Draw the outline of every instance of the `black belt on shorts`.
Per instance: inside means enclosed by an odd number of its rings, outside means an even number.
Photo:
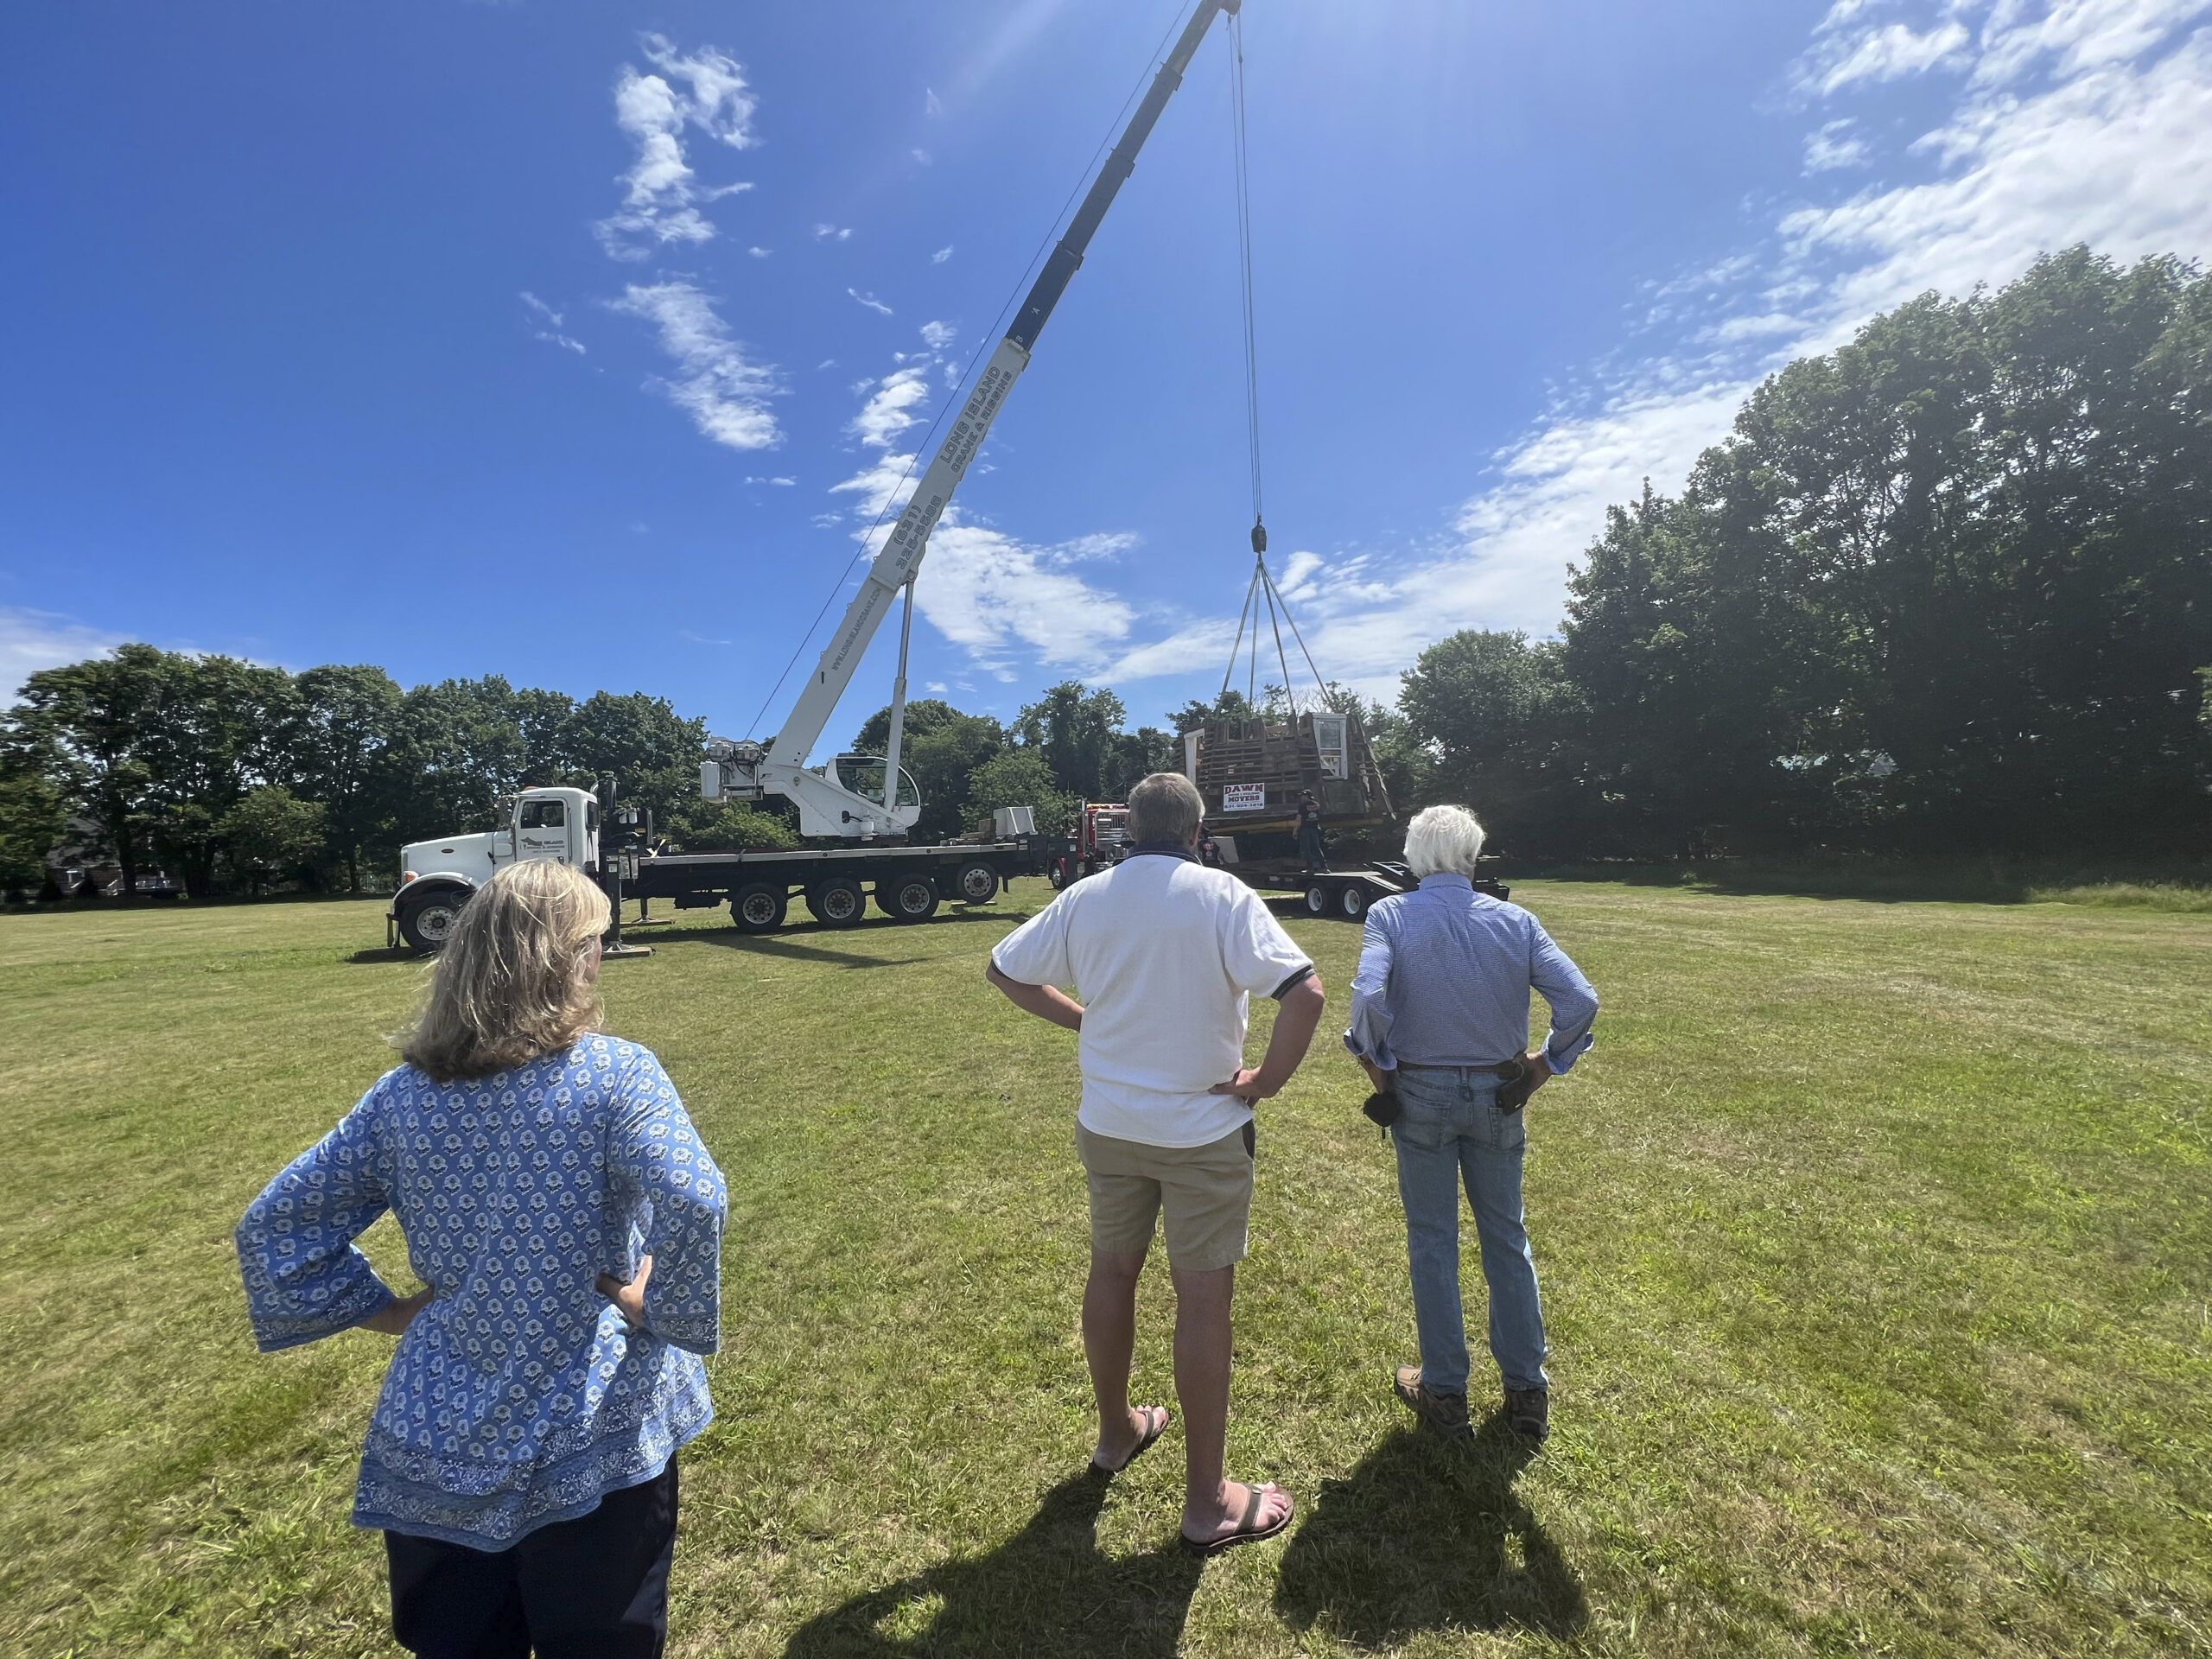
[[[1482,1063],[1463,1065],[1428,1065],[1402,1062],[1400,1069],[1408,1071],[1452,1072],[1484,1072],[1506,1081],[1516,1080],[1526,1069],[1518,1058],[1496,1063]]]

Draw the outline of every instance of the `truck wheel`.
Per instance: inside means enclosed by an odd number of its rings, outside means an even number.
[[[970,904],[988,903],[998,895],[1000,882],[998,872],[993,865],[982,861],[972,861],[960,866],[955,876],[953,884],[956,895],[961,902]]]
[[[938,907],[939,897],[934,884],[926,875],[911,874],[887,881],[879,881],[875,888],[876,905],[886,913],[899,922],[918,922],[928,919]]]
[[[1339,900],[1340,910],[1345,918],[1356,921],[1362,920],[1369,906],[1369,899],[1364,888],[1356,884],[1347,884],[1342,890]]]
[[[1063,858],[1052,860],[1047,871],[1048,884],[1055,892],[1063,890],[1069,885],[1070,874],[1067,860]]]
[[[741,931],[754,933],[771,931],[783,925],[786,915],[788,899],[784,887],[759,881],[740,889],[731,899],[732,922]]]
[[[1330,894],[1323,885],[1316,883],[1306,890],[1305,901],[1309,912],[1315,915],[1325,914],[1330,907]]]
[[[410,946],[420,952],[434,952],[440,949],[450,936],[461,912],[470,894],[467,892],[443,887],[401,906],[398,916],[399,931]]]
[[[819,882],[806,891],[805,902],[810,913],[825,926],[842,928],[855,926],[865,918],[866,897],[860,882],[848,877],[830,877]]]

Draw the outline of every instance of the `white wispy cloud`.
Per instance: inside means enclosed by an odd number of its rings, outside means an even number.
[[[533,337],[581,354],[587,354],[587,349],[583,344],[561,332],[564,319],[563,313],[556,310],[529,290],[521,290],[519,296],[536,318],[547,326],[533,328]]]
[[[124,637],[85,625],[73,617],[32,608],[0,607],[0,700],[13,703],[29,674],[96,657],[124,642]]]
[[[1421,646],[1461,626],[1556,629],[1567,568],[1602,529],[1605,505],[1633,499],[1648,477],[1661,490],[1677,490],[1703,448],[1721,438],[1759,378],[1796,356],[1833,349],[1871,315],[1931,288],[1955,296],[2013,278],[2039,255],[2080,242],[2123,261],[2154,252],[2212,257],[2212,0],[1843,0],[1827,16],[1792,79],[1821,103],[1806,141],[1812,184],[1847,165],[1872,173],[1875,181],[1835,200],[1800,202],[1777,213],[1757,242],[1655,289],[1648,338],[1668,342],[1541,419],[1491,460],[1489,477],[1432,544],[1300,569],[1292,594],[1321,669],[1385,698]],[[1832,103],[1885,79],[1936,69],[1957,74],[1959,92],[1946,116],[1900,149],[1879,146]],[[1131,678],[1194,652],[1201,668],[1214,625],[1199,621],[1125,654],[1114,671]]]
[[[715,313],[710,297],[688,280],[671,279],[649,285],[630,284],[620,300],[608,302],[612,309],[652,322],[658,329],[661,346],[677,365],[676,378],[650,383],[691,416],[699,431],[715,442],[741,450],[774,447],[782,438],[769,403],[779,389],[772,367],[753,363]]]
[[[813,228],[813,236],[817,240],[831,240],[842,241],[849,239],[853,232],[850,227],[839,227],[828,223],[817,223]]]
[[[1964,25],[1953,19],[1919,33],[1901,22],[1874,28],[1853,28],[1838,18],[1846,10],[1838,6],[1821,26],[1820,42],[1800,66],[1800,82],[1826,97],[1860,81],[1884,82],[1962,63],[1972,38]]]
[[[620,209],[594,229],[611,257],[641,261],[660,246],[702,244],[716,233],[696,204],[752,188],[743,181],[715,188],[699,186],[682,142],[687,127],[730,148],[742,150],[755,143],[750,126],[756,105],[739,63],[710,46],[686,54],[658,33],[643,35],[641,51],[658,73],[642,73],[628,64],[622,67],[615,91],[616,124],[636,144],[636,160],[620,179],[626,192]]]
[[[863,294],[849,286],[847,293],[860,305],[886,316],[895,315],[892,308],[880,301],[871,294]]]
[[[931,321],[922,325],[918,332],[926,346],[933,352],[942,352],[952,343],[957,334],[955,326],[941,321]]]
[[[1812,174],[1862,166],[1871,152],[1867,141],[1853,132],[1855,124],[1848,118],[1829,122],[1805,139],[1803,164],[1806,173]]]
[[[1027,544],[989,527],[962,522],[954,510],[931,535],[929,555],[916,584],[916,601],[925,620],[987,671],[1010,680],[1018,660],[1095,672],[1127,637],[1137,616],[1134,606],[1086,581],[1074,567],[1096,555],[1080,544],[1049,548]]]
[[[748,246],[747,251],[749,256],[754,258],[766,258],[772,256],[772,250],[757,245]]]
[[[911,156],[918,165],[928,166],[932,162],[931,156],[927,150],[916,146],[910,150]]]
[[[934,252],[931,258],[931,264],[942,264],[950,260],[955,251],[954,245],[949,245]]]
[[[905,365],[876,381],[863,383],[870,388],[867,403],[847,427],[848,433],[869,448],[887,448],[906,431],[921,423],[921,412],[930,395],[929,364],[917,363]]]

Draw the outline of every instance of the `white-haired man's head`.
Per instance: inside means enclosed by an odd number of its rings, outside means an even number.
[[[1485,836],[1483,827],[1469,810],[1457,805],[1436,805],[1423,810],[1410,821],[1406,836],[1405,861],[1417,878],[1449,872],[1473,878]]]

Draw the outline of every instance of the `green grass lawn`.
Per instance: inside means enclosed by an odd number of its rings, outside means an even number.
[[[686,1453],[672,1649],[677,1654],[2204,1654],[2212,1636],[2212,916],[2145,910],[1863,902],[1533,882],[1520,890],[1605,995],[1598,1048],[1531,1108],[1529,1208],[1554,1344],[1554,1436],[1534,1459],[1492,1429],[1456,1447],[1414,1437],[1386,1385],[1390,1366],[1415,1356],[1393,1175],[1350,1061],[1325,1038],[1288,1094],[1262,1107],[1253,1250],[1241,1279],[1231,1472],[1281,1479],[1300,1500],[1291,1537],[1201,1565],[1178,1554],[1179,1436],[1107,1488],[1081,1478],[1092,1432],[1076,1320],[1086,1243],[1071,1039],[1019,1015],[982,982],[986,951],[1046,890],[1027,882],[1019,904],[915,926],[743,938],[713,914],[653,931],[658,954],[607,969],[611,1027],[658,1050],[730,1180],[717,1423]],[[252,1351],[229,1235],[245,1204],[383,1071],[423,969],[385,953],[379,906],[333,903],[0,917],[0,1096],[9,1155],[0,1160],[0,1650],[340,1656],[389,1651],[380,1541],[346,1524],[356,1454],[390,1342],[361,1332],[269,1358]],[[1144,1293],[1136,1397],[1167,1399],[1168,1288],[1158,1266]],[[1358,931],[1299,918],[1289,925],[1321,963],[1338,1030]],[[368,1241],[395,1283],[410,1283],[388,1221]]]

